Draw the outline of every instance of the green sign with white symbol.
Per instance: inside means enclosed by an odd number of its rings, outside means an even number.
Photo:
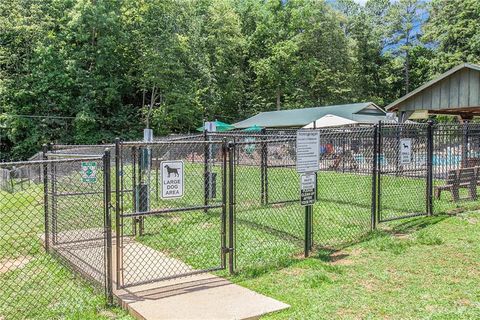
[[[81,163],[82,171],[81,170],[82,177],[82,181],[84,182],[91,183],[95,183],[97,180],[96,174],[97,170],[97,163],[95,162],[83,162]]]

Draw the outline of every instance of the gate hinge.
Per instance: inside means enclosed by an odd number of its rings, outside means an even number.
[[[228,248],[224,247],[223,249],[222,247],[222,253],[230,253],[234,251],[234,249],[232,248]]]

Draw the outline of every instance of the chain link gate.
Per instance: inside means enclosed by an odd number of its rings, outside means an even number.
[[[378,145],[376,163],[378,168],[377,193],[378,222],[382,222],[430,214],[431,208],[432,172],[431,168],[432,150],[432,124],[380,124],[378,130]]]
[[[44,146],[44,158],[51,162],[45,170],[46,177],[45,186],[45,209],[48,213],[45,222],[45,244],[51,249],[84,277],[94,283],[103,285],[108,302],[113,303],[112,276],[112,256],[111,185],[111,155],[109,149],[105,149],[103,156],[83,154],[48,152]]]
[[[0,309],[3,316],[15,318],[20,314],[26,318],[38,318],[40,311],[44,317],[45,309],[53,305],[67,305],[70,312],[74,311],[77,305],[82,305],[85,279],[99,292],[104,291],[108,302],[112,303],[111,260],[111,235],[109,206],[110,188],[109,153],[89,157],[74,155],[65,156],[48,152],[45,147],[42,160],[0,163],[0,171],[5,174],[0,180],[0,272],[0,285],[3,289]],[[87,178],[83,164],[88,164],[92,170]],[[38,292],[42,292],[42,296],[38,298]]]
[[[115,177],[116,181],[116,221],[115,225],[116,243],[116,275],[117,287],[124,287],[224,269],[226,265],[227,243],[226,245],[227,153],[226,143],[222,141],[177,141],[141,142],[121,142],[117,140],[116,147]]]

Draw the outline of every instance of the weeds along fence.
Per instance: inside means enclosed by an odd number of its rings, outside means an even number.
[[[0,164],[1,179],[0,204],[0,285],[8,290],[0,292],[0,315],[15,318],[16,301],[21,301],[22,317],[34,317],[35,305],[47,305],[59,297],[85,296],[84,282],[102,289],[110,300],[114,289],[210,271],[252,273],[286,265],[313,248],[338,249],[362,239],[379,224],[392,220],[478,208],[477,186],[480,178],[480,125],[474,124],[380,124],[376,126],[318,129],[320,137],[316,200],[310,213],[300,204],[299,175],[296,170],[296,130],[265,130],[258,132],[241,132],[209,133],[171,137],[150,142],[118,140],[109,145],[52,145],[42,153],[43,160]],[[31,299],[32,280],[46,291],[44,300]],[[110,157],[105,152],[105,147],[113,150]],[[88,169],[95,172],[94,178],[87,174]]]
[[[40,180],[37,175],[30,176],[33,180],[19,188],[0,191],[0,288],[0,315],[6,319],[47,318],[57,318],[74,311],[77,306],[91,303],[92,296],[91,287],[98,297],[111,296],[108,277],[108,251],[109,231],[107,213],[109,164],[107,155],[91,157],[78,157],[74,159],[60,159],[52,157],[36,161],[0,163],[0,169],[7,170],[20,167],[23,172],[41,172]],[[87,164],[96,171],[90,175],[90,180],[86,179],[83,168]],[[26,178],[13,176],[13,180]],[[17,180],[12,185],[17,186]]]

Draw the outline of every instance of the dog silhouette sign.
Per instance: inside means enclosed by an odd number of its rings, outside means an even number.
[[[160,166],[161,170],[162,180],[161,178],[162,187],[161,185],[162,193],[162,198],[165,199],[175,198],[179,198],[183,197],[184,193],[184,165],[183,161],[179,160],[174,160],[170,161],[162,161]]]
[[[410,138],[402,138],[404,139],[400,139],[400,146],[399,144],[400,152],[400,164],[410,164],[411,162],[411,156],[412,152],[411,148],[412,142]]]

